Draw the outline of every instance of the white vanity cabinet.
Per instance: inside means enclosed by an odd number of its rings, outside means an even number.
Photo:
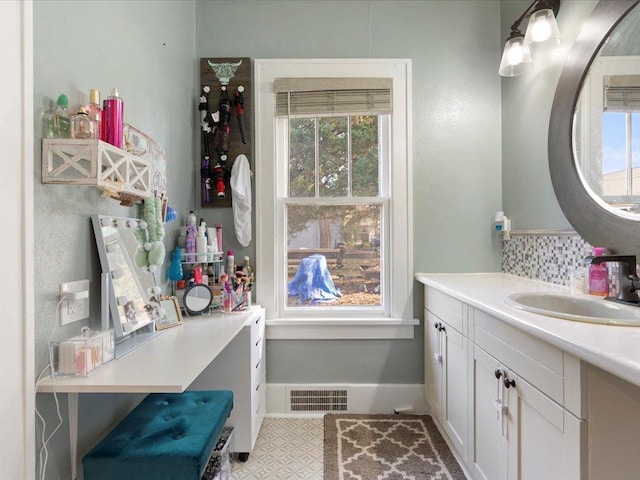
[[[474,478],[492,480],[518,480],[552,478],[571,480],[583,478],[583,467],[581,463],[582,436],[586,431],[580,384],[575,383],[580,377],[580,363],[576,358],[501,321],[475,308],[473,312],[474,335],[472,387],[475,416],[473,420],[474,443],[473,464]]]
[[[474,441],[472,478],[485,480],[548,479],[580,479],[582,470],[580,462],[581,438],[584,423],[479,347],[474,346],[473,369]]]
[[[503,273],[446,274],[419,274],[415,277],[425,285],[425,351],[425,392],[427,399],[442,398],[444,381],[434,382],[431,374],[438,371],[431,362],[433,346],[432,330],[435,322],[451,325],[467,339],[469,364],[466,380],[456,387],[446,386],[449,391],[458,388],[467,392],[468,444],[460,449],[446,424],[443,406],[433,410],[435,420],[471,479],[578,480],[636,480],[640,478],[640,458],[638,447],[640,437],[640,327],[611,326],[577,322],[521,311],[505,304],[505,298],[515,293],[528,292],[567,293],[567,288]],[[452,361],[451,348],[443,362]],[[442,390],[436,396],[434,384]],[[504,386],[505,374],[510,388]],[[456,381],[450,374],[447,382]]]
[[[436,420],[441,426],[459,454],[466,458],[468,454],[468,402],[469,342],[467,338],[468,326],[468,307],[461,302],[436,290],[425,289],[425,366],[425,397]]]
[[[432,287],[425,287],[425,396],[436,421],[474,480],[585,479],[581,457],[586,430],[580,380],[581,364],[576,358]]]
[[[266,369],[265,346],[265,309],[254,307],[242,330],[234,339],[199,376],[190,386],[189,390],[229,389],[234,393],[234,407],[226,425],[234,426],[234,451],[240,453],[242,460],[246,460],[254,445],[265,414],[266,406]]]
[[[495,359],[482,350],[473,346],[473,397],[470,401],[474,407],[473,432],[475,447],[472,453],[471,464],[474,479],[489,480],[499,480],[507,478],[507,448],[506,421],[509,415],[504,415],[501,410],[503,400],[500,396],[500,391],[503,390],[501,378],[495,375],[505,370],[503,366]]]

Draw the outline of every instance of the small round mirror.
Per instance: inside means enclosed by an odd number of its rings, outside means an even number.
[[[184,293],[183,302],[184,307],[187,313],[191,315],[199,315],[205,313],[210,308],[213,298],[211,290],[206,284],[194,284],[186,289]]]

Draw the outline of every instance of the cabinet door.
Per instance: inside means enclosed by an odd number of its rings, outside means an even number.
[[[532,480],[558,478],[565,480],[579,480],[581,476],[580,451],[583,423],[530,384],[511,373],[507,373],[509,379],[516,383],[507,389],[508,403],[508,480]]]
[[[505,480],[507,476],[507,421],[501,413],[504,391],[501,384],[502,378],[497,378],[495,372],[504,370],[503,366],[495,359],[478,347],[474,345],[473,354],[472,382],[474,407],[473,432],[473,451],[471,456],[473,461],[473,476],[475,480]]]
[[[443,374],[442,399],[441,404],[442,424],[453,445],[463,458],[467,458],[468,407],[468,349],[469,341],[461,334],[444,322],[441,330],[443,350]]]
[[[442,356],[440,334],[438,326],[441,324],[440,319],[425,309],[424,350],[425,354],[424,361],[424,373],[425,377],[424,388],[424,396],[431,409],[433,417],[439,422],[441,422],[442,371]]]

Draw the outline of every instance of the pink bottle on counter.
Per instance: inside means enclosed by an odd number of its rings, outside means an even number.
[[[103,104],[101,128],[101,140],[111,144],[122,149],[123,141],[123,114],[124,106],[122,98],[119,95],[117,88],[114,88],[111,95],[104,100]]]
[[[593,264],[589,266],[589,294],[606,297],[609,293],[609,274],[608,269],[605,263],[600,264]],[[605,254],[605,249],[601,247],[594,247],[592,251],[594,256],[601,256]]]

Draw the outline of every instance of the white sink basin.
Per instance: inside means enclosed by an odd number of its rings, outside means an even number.
[[[509,295],[505,300],[508,305],[523,310],[543,315],[581,322],[628,326],[640,326],[640,307],[623,305],[602,299],[584,296],[574,296],[557,293],[526,292]]]

